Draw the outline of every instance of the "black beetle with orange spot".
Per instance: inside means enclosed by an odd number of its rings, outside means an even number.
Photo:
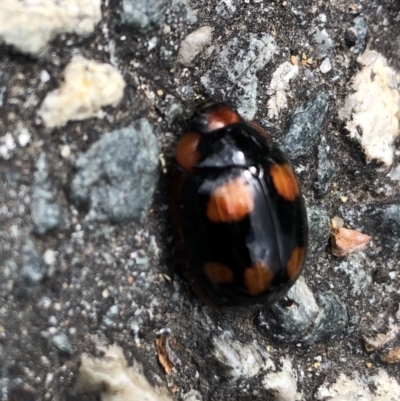
[[[245,122],[235,110],[225,103],[207,103],[200,107],[190,121],[190,132],[181,137],[176,149],[176,160],[178,167],[172,182],[172,212],[182,267],[185,275],[196,294],[208,304],[221,309],[246,310],[266,307],[283,296],[299,276],[305,260],[308,231],[306,213],[298,182],[289,160],[279,148],[273,144],[267,133],[255,123]]]

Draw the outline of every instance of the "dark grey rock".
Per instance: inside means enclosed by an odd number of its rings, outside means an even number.
[[[366,18],[362,16],[358,16],[353,21],[353,26],[347,29],[345,33],[345,41],[348,46],[353,48],[353,53],[361,53],[365,48],[367,42],[368,30],[368,22]]]
[[[168,6],[168,2],[164,0],[122,0],[122,6],[121,17],[122,23],[126,24],[139,31],[146,31],[153,27],[158,27],[165,21],[165,13]]]
[[[63,332],[59,332],[59,333],[54,334],[51,339],[52,344],[54,345],[61,354],[69,355],[69,356],[73,355],[74,351],[72,345],[69,340],[68,336]]]
[[[47,276],[47,267],[42,257],[36,249],[34,242],[29,238],[25,243],[22,248],[21,262],[22,262],[21,272],[21,276],[26,285],[32,287],[39,285]]]
[[[318,147],[318,163],[317,180],[314,184],[314,186],[317,190],[319,196],[323,196],[327,192],[330,187],[332,182],[335,175],[336,167],[331,154],[330,148],[326,141],[325,137],[322,137],[320,143]]]
[[[88,220],[107,221],[121,223],[140,218],[146,213],[151,203],[158,177],[158,148],[156,139],[152,131],[152,127],[146,119],[141,119],[130,126],[103,135],[101,139],[92,145],[88,151],[77,158],[76,165],[78,170],[71,183],[70,187],[71,199],[75,204],[88,206],[89,211],[87,216]]]
[[[280,303],[273,304],[271,308],[276,315],[285,316],[285,318],[281,320],[282,326],[286,333],[293,333],[293,334],[306,332],[318,316],[319,308],[315,300],[313,293],[307,285],[303,277],[300,277],[288,292],[287,297],[289,299],[294,303],[289,307],[285,307]]]
[[[344,330],[348,322],[348,316],[346,306],[341,301],[337,295],[332,293],[318,294],[316,301],[312,293],[302,278],[299,279],[286,295],[285,300],[271,305],[272,315],[265,316],[261,311],[258,323],[261,328],[268,336],[272,336],[275,340],[293,343],[301,343],[307,345],[311,345],[322,339],[326,338],[333,339]]]
[[[205,74],[201,79],[202,84],[211,95],[225,93],[229,91],[231,102],[236,105],[237,109],[244,119],[252,120],[258,109],[257,102],[257,97],[258,79],[256,75],[258,71],[262,70],[274,55],[276,48],[275,39],[271,36],[264,33],[262,34],[245,34],[232,38],[226,45],[222,47],[217,60],[212,69]],[[231,60],[235,60],[234,64]]]
[[[47,232],[57,230],[66,225],[66,220],[59,206],[55,202],[57,192],[49,176],[48,166],[44,154],[41,154],[38,159],[36,165],[36,171],[34,175],[34,179],[32,195],[32,202],[31,211],[32,219],[34,224],[35,232],[40,235],[46,234]]]
[[[312,100],[299,107],[295,112],[289,126],[286,130],[283,142],[281,147],[292,160],[308,153],[312,146],[316,144],[323,123],[328,110],[328,95],[324,93],[318,93],[316,97]]]
[[[328,292],[324,294],[317,295],[320,307],[320,311],[318,316],[314,323],[312,330],[304,339],[304,343],[309,344],[313,344],[323,338],[333,339],[345,329],[349,320],[346,306],[335,293]]]
[[[321,252],[325,250],[329,240],[330,232],[330,220],[326,210],[324,207],[315,205],[316,206],[307,207],[307,212],[309,231],[309,253]]]

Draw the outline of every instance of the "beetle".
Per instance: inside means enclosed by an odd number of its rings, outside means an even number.
[[[266,131],[255,123],[244,121],[237,111],[227,103],[208,101],[200,106],[189,121],[190,130],[178,142],[175,154],[176,167],[171,186],[171,206],[174,229],[182,270],[194,292],[206,303],[219,309],[236,311],[261,309],[280,299],[300,275],[306,257],[308,230],[306,212],[299,184],[290,162],[283,152],[274,144]]]

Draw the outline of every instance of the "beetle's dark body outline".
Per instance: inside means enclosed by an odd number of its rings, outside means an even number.
[[[218,308],[238,310],[258,309],[269,305],[283,296],[300,274],[306,254],[308,230],[304,203],[289,160],[261,128],[243,121],[237,113],[224,103],[214,104],[204,105],[190,122],[192,132],[200,134],[195,144],[186,153],[194,152],[194,159],[187,165],[179,166],[182,156],[178,158],[178,167],[173,179],[172,192],[172,214],[184,273],[194,291],[206,302]],[[231,184],[235,188],[237,182],[244,183],[250,194],[252,209],[236,220],[222,221],[212,221],[207,214],[210,208],[210,199],[218,188],[225,188]],[[210,272],[211,268],[219,270],[217,276]],[[287,190],[285,180],[290,182]],[[233,113],[227,115],[226,110]]]

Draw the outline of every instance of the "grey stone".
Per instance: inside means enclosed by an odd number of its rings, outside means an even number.
[[[320,30],[316,30],[313,37],[316,44],[319,59],[330,55],[334,46],[334,43],[332,39],[329,35],[325,28]]]
[[[309,231],[309,253],[321,252],[324,251],[328,243],[330,234],[330,220],[325,207],[315,205],[307,208],[307,212]]]
[[[51,337],[51,341],[54,346],[55,346],[60,353],[65,354],[70,356],[73,355],[74,351],[72,345],[69,340],[68,336],[63,332],[60,332]]]
[[[146,31],[153,27],[158,27],[165,21],[165,13],[168,6],[168,2],[164,0],[123,0],[122,3],[121,19],[123,23],[130,26],[136,30],[141,31]]]
[[[59,206],[55,203],[56,195],[56,190],[49,176],[48,166],[44,154],[41,154],[38,159],[36,165],[36,171],[34,175],[31,212],[32,218],[34,224],[35,232],[40,235],[46,234],[47,232],[57,230],[66,225],[66,220]]]
[[[310,333],[301,340],[306,344],[313,344],[323,338],[333,339],[345,329],[348,323],[348,315],[346,306],[335,293],[328,292],[318,296],[320,311],[318,316],[314,323],[313,327]]]
[[[22,260],[21,276],[26,285],[32,287],[39,285],[46,277],[47,273],[47,267],[42,257],[36,249],[34,242],[30,239],[28,239],[23,246],[22,249],[21,262]]]
[[[348,46],[353,48],[353,53],[361,53],[365,48],[367,40],[368,32],[368,22],[365,17],[361,16],[357,16],[353,21],[353,26],[347,29],[345,33],[345,41]]]
[[[75,175],[70,185],[71,199],[75,204],[88,206],[89,211],[87,220],[107,221],[121,223],[140,218],[146,213],[151,203],[158,177],[158,148],[156,139],[152,131],[152,127],[146,119],[142,119],[127,127],[104,134],[100,140],[92,145],[88,151],[77,158],[76,165],[78,171]]]
[[[295,112],[289,126],[286,130],[284,139],[281,147],[291,159],[296,159],[296,158],[306,154],[317,141],[323,123],[328,110],[328,96],[324,93],[318,93],[315,98],[299,107]]]
[[[254,117],[258,109],[257,102],[257,97],[258,79],[256,75],[258,71],[263,70],[274,54],[276,49],[275,40],[271,35],[264,34],[243,34],[239,37],[235,37],[222,47],[217,60],[212,69],[205,74],[201,79],[203,86],[213,95],[217,92],[225,93],[229,90],[230,100],[235,105],[243,118],[250,120]],[[234,64],[231,60],[235,60]]]
[[[330,70],[331,72],[332,66],[329,58],[325,58],[320,65],[320,72],[324,74],[329,72]]]
[[[294,302],[293,307],[286,308],[279,303],[275,303],[271,308],[276,314],[282,316],[281,323],[282,321],[282,326],[286,333],[305,333],[315,320],[317,317],[319,312],[319,308],[315,300],[313,293],[307,285],[303,277],[299,277],[299,278],[289,291],[287,294],[287,298]]]
[[[185,110],[182,104],[180,103],[172,103],[167,109],[165,113],[165,119],[168,125],[172,124],[177,117],[183,114]]]
[[[300,278],[288,293],[285,299],[291,304],[275,303],[271,308],[272,312],[272,316],[265,316],[263,312],[260,312],[258,324],[267,335],[272,337],[276,340],[294,343],[301,343],[307,345],[311,345],[322,339],[326,338],[333,339],[342,332],[348,323],[348,316],[346,306],[337,295],[329,292],[324,294],[318,294],[316,300],[302,278]]]
[[[332,182],[335,175],[336,167],[331,154],[331,150],[329,146],[326,142],[324,135],[318,147],[318,161],[317,180],[314,184],[314,186],[317,190],[319,196],[323,196],[328,190]]]

